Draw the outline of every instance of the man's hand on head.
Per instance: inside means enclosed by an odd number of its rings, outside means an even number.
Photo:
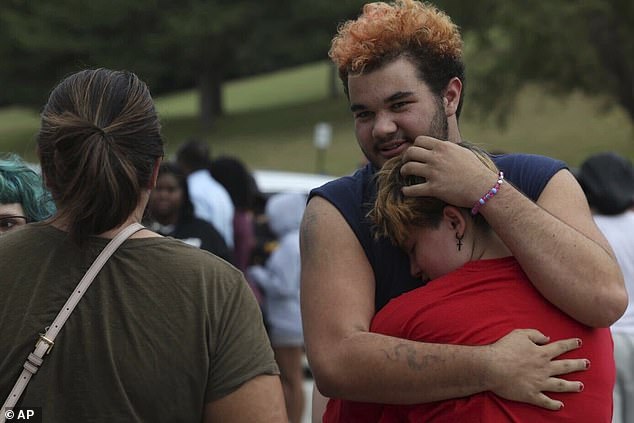
[[[450,204],[461,207],[471,207],[496,183],[498,175],[490,169],[471,151],[453,142],[439,140],[428,136],[418,136],[413,144],[403,154],[403,165],[400,172],[404,175],[413,175],[425,178],[426,182],[409,186],[403,188],[403,193],[408,196],[425,196],[436,197]]]

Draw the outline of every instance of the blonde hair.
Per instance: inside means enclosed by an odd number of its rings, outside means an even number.
[[[376,237],[386,237],[399,247],[403,247],[409,235],[408,229],[413,226],[437,228],[441,221],[444,207],[449,205],[442,200],[432,197],[412,197],[403,195],[401,187],[424,182],[424,179],[419,177],[403,176],[400,171],[403,162],[401,157],[396,157],[389,160],[376,175],[377,179],[378,191],[374,206],[368,215],[373,222]],[[497,168],[486,152],[478,147],[468,143],[461,143],[460,145],[470,150],[490,169],[497,172]],[[476,215],[474,219],[476,224],[483,227],[487,226],[486,222],[480,215]]]

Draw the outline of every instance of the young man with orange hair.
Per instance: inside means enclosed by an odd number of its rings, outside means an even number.
[[[376,195],[374,174],[389,158],[404,155],[403,174],[424,177],[426,182],[404,188],[405,195],[431,196],[461,207],[471,207],[482,198],[479,211],[510,250],[537,290],[565,313],[584,324],[595,327],[608,326],[622,314],[628,302],[622,277],[609,245],[594,224],[582,191],[563,162],[533,155],[511,154],[493,158],[507,178],[494,197],[484,199],[499,178],[472,154],[456,144],[461,142],[458,120],[463,98],[464,71],[460,32],[447,15],[432,6],[412,0],[400,0],[394,3],[366,3],[361,16],[342,25],[332,43],[330,56],[338,68],[353,113],[357,142],[370,163],[355,173],[312,191],[301,230],[302,262],[302,309],[307,355],[319,390],[329,397],[390,404],[412,404],[460,397],[490,390],[501,397],[557,411],[564,404],[549,397],[546,392],[580,392],[581,383],[564,379],[559,376],[586,368],[584,359],[554,360],[558,356],[579,346],[581,339],[555,340],[531,328],[518,328],[489,346],[471,347],[410,341],[369,332],[373,315],[391,299],[425,283],[419,278],[409,275],[408,256],[384,238],[375,241],[367,214]]]

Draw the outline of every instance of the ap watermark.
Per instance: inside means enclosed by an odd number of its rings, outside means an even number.
[[[4,416],[7,422],[12,422],[14,421],[19,422],[24,421],[32,423],[42,423],[42,412],[40,407],[13,407],[12,409],[3,409]]]

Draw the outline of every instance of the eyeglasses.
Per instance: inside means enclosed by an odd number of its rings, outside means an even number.
[[[15,215],[11,216],[0,216],[0,234],[2,234],[16,228],[27,224],[27,218],[24,216]]]

